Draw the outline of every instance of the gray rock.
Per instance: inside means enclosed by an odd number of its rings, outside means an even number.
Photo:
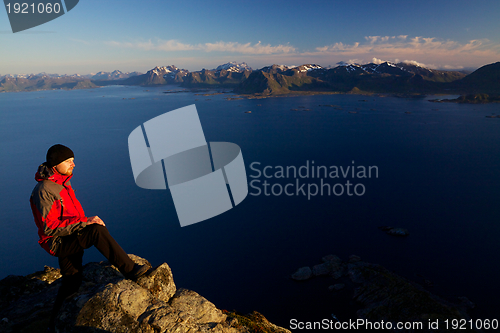
[[[361,261],[361,258],[359,256],[355,255],[350,255],[348,261],[349,263],[353,263]]]
[[[339,264],[343,263],[342,262],[342,261],[338,256],[329,254],[331,255],[324,256],[322,259],[322,261],[326,263],[327,262],[331,262]]]
[[[101,262],[99,263],[93,262],[86,265],[83,271],[83,278],[86,284],[90,284],[89,286],[100,284],[106,284],[115,281],[123,279],[123,275],[119,271],[117,268],[111,265],[107,262]]]
[[[331,271],[330,275],[335,279],[338,279],[344,275],[345,275],[346,271],[346,265],[340,261],[334,261],[330,262],[331,267]]]
[[[129,257],[136,263],[142,265],[146,265],[151,266],[151,265],[148,260],[145,259],[140,257],[133,254],[129,254]]]
[[[475,308],[475,304],[466,297],[464,296],[460,296],[462,297],[458,297],[458,299],[463,307],[472,309]]]
[[[312,272],[314,276],[318,276],[327,275],[331,273],[332,269],[332,265],[329,263],[323,263],[313,266],[312,271]]]
[[[308,266],[300,268],[292,275],[292,279],[300,281],[309,279],[313,276],[324,276],[329,275],[337,279],[343,275],[345,271],[345,266],[342,261],[338,256],[332,255],[327,255],[322,258],[323,263],[315,265],[312,269]]]
[[[329,291],[337,291],[343,289],[345,286],[345,284],[340,283],[338,284],[332,285],[328,287]]]
[[[306,267],[299,268],[294,274],[291,275],[292,279],[299,281],[301,281],[309,279],[312,275],[312,271],[310,267],[306,266]]]
[[[291,332],[272,324],[257,312],[247,315],[221,311],[212,303],[197,293],[186,289],[176,289],[170,267],[165,263],[150,271],[148,275],[142,277],[136,282],[126,280],[118,270],[107,262],[85,264],[83,274],[84,280],[80,290],[66,300],[57,318],[56,326],[59,333],[71,332],[148,333],[166,332],[189,333],[195,332],[238,333],[248,333],[255,327],[269,327],[269,332],[284,333]],[[8,333],[15,332],[40,332],[45,331],[54,299],[61,282],[52,278],[60,274],[56,269],[46,268],[44,272],[37,272],[33,276],[21,277],[12,276],[0,281],[0,290],[12,290],[12,295],[2,294],[0,308],[0,331]],[[150,265],[145,259],[131,255],[129,256],[137,263]],[[36,308],[42,304],[43,308]]]
[[[346,288],[349,292],[353,291],[353,300],[357,303],[356,307],[358,318],[368,320],[373,322],[377,321],[392,322],[421,322],[423,318],[433,318],[442,322],[446,320],[456,320],[465,322],[468,318],[467,309],[475,307],[473,303],[465,297],[459,297],[460,304],[456,304],[434,295],[419,285],[400,276],[379,265],[363,262],[359,256],[351,255],[347,263],[342,262],[331,255],[323,257],[324,264],[313,266],[313,273],[322,272],[325,263],[331,265],[332,271],[330,275],[338,279],[346,273],[352,282],[346,285],[342,283],[337,283],[329,286],[327,290],[334,292]],[[295,273],[299,276],[305,276],[309,267],[303,267]],[[470,330],[475,333],[479,330]],[[393,230],[392,226],[386,228]]]
[[[171,306],[179,310],[188,314],[199,323],[219,323],[224,321],[227,317],[222,311],[216,308],[214,304],[210,302],[206,299],[193,291],[185,289],[180,289],[172,300],[171,302]]]
[[[115,284],[108,284],[103,291],[99,292],[87,301],[79,312],[76,319],[75,326],[90,327],[110,332],[132,332],[136,331],[139,325],[138,319],[146,310],[153,299],[152,294],[147,290],[137,285],[136,283],[129,280],[122,280]],[[70,322],[69,325],[64,325],[67,331],[72,326]],[[64,321],[65,318],[58,318]]]
[[[193,318],[168,304],[160,301],[158,304],[151,305],[146,311],[142,317],[139,327],[138,332],[192,332],[196,332],[199,328],[197,324],[193,319]]]
[[[401,228],[393,228],[388,230],[385,232],[389,235],[402,237],[409,236],[409,232],[407,229]]]
[[[176,291],[176,288],[171,270],[167,263],[164,263],[154,270],[148,275],[144,277],[139,278],[137,283],[144,288],[150,291],[154,297],[162,301],[167,302],[172,298]]]
[[[336,270],[338,271],[333,271],[331,274],[332,278],[337,279],[341,278],[343,274],[343,271],[341,270]]]
[[[409,235],[409,231],[407,229],[401,228],[394,228],[390,226],[380,226],[379,229],[386,232],[388,235],[404,237]]]
[[[349,263],[349,275],[353,282],[360,285],[355,288],[353,299],[363,307],[357,311],[358,318],[365,319],[372,321],[401,322],[415,322],[420,321],[424,318],[434,317],[440,321],[449,320],[465,320],[468,316],[461,307],[444,300],[431,293],[420,286],[394,273],[379,265],[363,262]]]

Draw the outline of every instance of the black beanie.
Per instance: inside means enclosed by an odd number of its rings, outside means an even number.
[[[56,144],[49,148],[47,152],[46,159],[46,165],[50,168],[51,168],[66,160],[70,158],[74,158],[74,154],[72,150],[69,148],[65,146],[60,144]]]

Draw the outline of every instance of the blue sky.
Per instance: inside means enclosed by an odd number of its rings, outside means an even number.
[[[364,63],[386,61],[411,61],[433,68],[448,69],[477,68],[500,60],[500,0],[472,1],[453,0],[415,1],[313,1],[223,1],[81,0],[73,10],[57,19],[26,31],[13,34],[5,10],[0,8],[0,74],[26,74],[43,72],[65,74],[84,74],[115,70],[144,72],[156,66],[174,65],[193,71],[205,68],[210,69],[229,61],[246,62],[254,69],[273,64],[298,65],[308,63],[333,66],[340,61]]]

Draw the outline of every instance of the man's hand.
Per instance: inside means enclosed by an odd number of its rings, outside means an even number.
[[[97,216],[87,217],[87,224],[98,224],[104,226],[105,226],[105,223]]]

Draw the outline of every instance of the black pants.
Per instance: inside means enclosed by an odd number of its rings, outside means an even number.
[[[91,224],[81,230],[77,233],[68,236],[62,237],[61,242],[56,254],[59,260],[59,264],[62,276],[71,276],[82,272],[82,260],[84,249],[94,246],[115,266],[123,273],[129,272],[133,269],[134,263],[120,246],[111,236],[106,227],[96,224]]]
[[[133,269],[134,263],[120,246],[111,236],[106,227],[96,224],[90,224],[77,233],[67,236],[61,238],[61,243],[56,254],[58,258],[60,268],[62,276],[62,284],[59,290],[55,301],[52,315],[50,321],[50,325],[54,326],[55,322],[55,318],[61,307],[64,300],[73,293],[77,292],[82,282],[82,260],[85,249],[95,246],[108,260],[112,264],[118,268],[123,273],[128,273]]]

